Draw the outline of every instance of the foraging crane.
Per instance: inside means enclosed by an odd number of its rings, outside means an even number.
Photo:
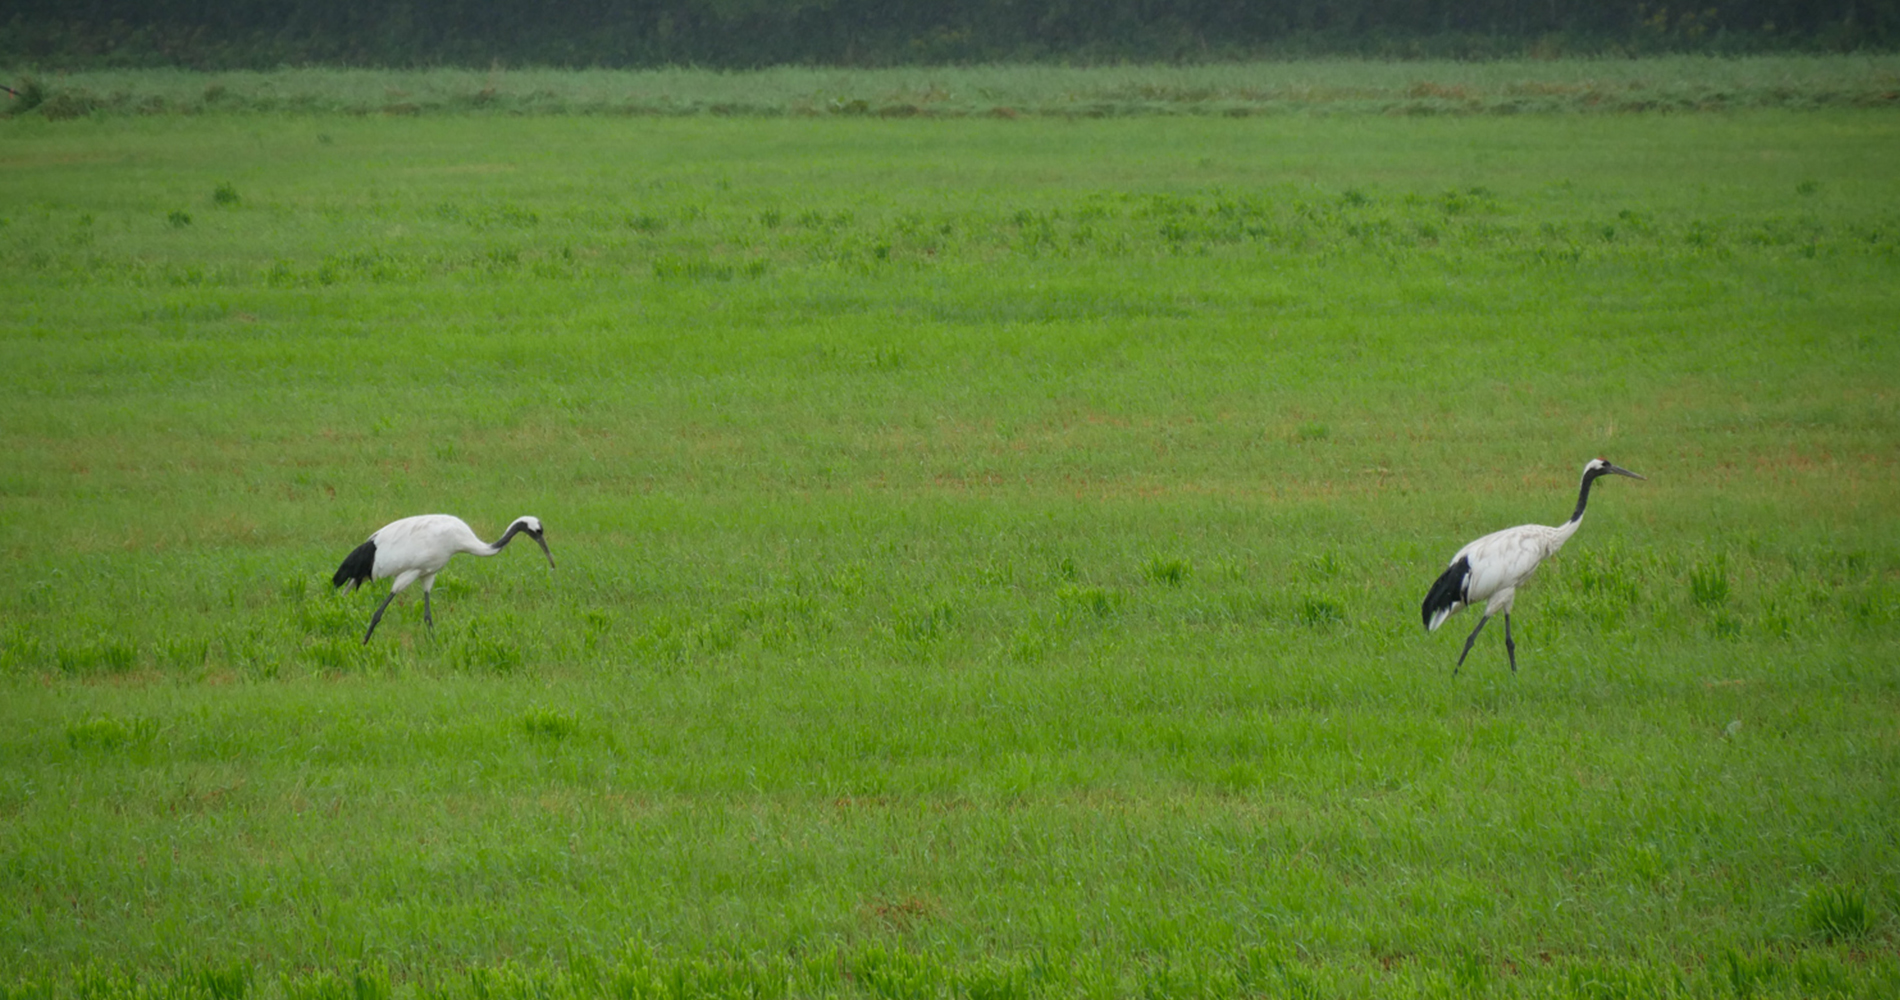
[[[1559,527],[1527,524],[1490,533],[1464,546],[1452,558],[1447,569],[1434,582],[1422,604],[1422,618],[1428,631],[1435,631],[1445,620],[1467,605],[1485,602],[1484,613],[1464,644],[1454,676],[1468,654],[1478,634],[1492,615],[1503,613],[1505,625],[1505,645],[1513,673],[1516,669],[1510,615],[1517,587],[1527,581],[1542,560],[1556,553],[1580,526],[1593,481],[1604,475],[1615,474],[1640,479],[1647,478],[1597,457],[1585,465],[1577,505],[1570,519]]]
[[[547,556],[551,569],[555,565],[546,543],[541,522],[531,515],[517,518],[498,541],[491,544],[483,542],[464,521],[451,515],[431,514],[403,518],[382,527],[349,554],[333,576],[333,586],[353,589],[371,580],[395,576],[389,595],[375,611],[363,641],[366,645],[394,596],[419,580],[422,584],[425,622],[433,629],[429,597],[436,576],[458,552],[484,557],[496,555],[520,532],[536,540]]]

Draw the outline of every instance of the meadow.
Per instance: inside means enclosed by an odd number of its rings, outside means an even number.
[[[1890,996],[1900,989],[1900,672],[1900,121],[1887,106],[1421,115],[1347,108],[1300,114],[495,114],[437,109],[15,114],[0,131],[0,997],[813,996],[939,997]],[[1452,551],[1490,529],[1566,517],[1584,461],[1601,454],[1650,478],[1600,483],[1581,532],[1517,600],[1515,675],[1493,625],[1453,677],[1470,611],[1428,636],[1417,603]],[[407,595],[361,643],[384,584],[338,595],[329,574],[378,525],[432,510],[459,514],[489,538],[522,513],[544,520],[556,570],[530,546],[450,564],[435,588],[433,630]]]
[[[504,67],[420,70],[307,68],[216,72],[101,69],[18,76],[26,95],[10,109],[56,120],[90,116],[260,113],[490,116],[1001,117],[1089,118],[1158,115],[1277,116],[1610,113],[1847,107],[1892,109],[1900,99],[1900,54],[1870,53],[1850,56],[1768,55],[1739,58],[1688,56],[1642,58],[1382,61],[1319,59],[1191,65],[1068,66],[1041,64],[839,69],[785,66],[740,73],[687,67],[645,70],[565,70]]]

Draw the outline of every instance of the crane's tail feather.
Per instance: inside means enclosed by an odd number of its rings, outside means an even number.
[[[332,581],[334,587],[342,587],[347,584],[351,590],[371,580],[375,561],[376,545],[372,539],[361,544],[346,557],[334,575]]]
[[[1423,622],[1428,631],[1434,631],[1448,618],[1465,605],[1471,572],[1469,558],[1460,558],[1454,562],[1437,578],[1423,601],[1421,609]]]

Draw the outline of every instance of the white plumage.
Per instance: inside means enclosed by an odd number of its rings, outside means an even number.
[[[1512,671],[1516,669],[1510,616],[1517,588],[1527,581],[1544,559],[1556,553],[1579,528],[1593,481],[1602,475],[1615,474],[1640,479],[1646,478],[1598,457],[1585,465],[1577,505],[1571,518],[1561,526],[1523,525],[1487,534],[1459,549],[1425,597],[1421,610],[1426,629],[1434,632],[1444,621],[1466,606],[1484,602],[1485,612],[1466,640],[1458,662],[1460,668],[1479,632],[1492,615],[1503,614],[1505,623],[1505,644]]]
[[[467,523],[452,515],[434,514],[402,518],[379,529],[348,555],[333,577],[333,585],[351,590],[374,579],[394,577],[390,593],[375,612],[363,641],[366,645],[394,596],[418,581],[422,583],[426,624],[433,626],[429,598],[436,576],[457,553],[488,557],[499,553],[517,533],[524,533],[535,540],[547,556],[551,568],[555,565],[546,543],[541,522],[531,515],[517,518],[498,541],[491,544],[481,541]]]

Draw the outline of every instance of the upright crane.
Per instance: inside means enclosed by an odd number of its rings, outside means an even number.
[[[1477,636],[1491,616],[1503,613],[1505,625],[1505,646],[1513,673],[1516,669],[1510,615],[1517,587],[1526,582],[1543,560],[1556,553],[1580,527],[1593,482],[1601,476],[1613,474],[1639,479],[1647,478],[1598,457],[1585,465],[1576,507],[1569,520],[1557,527],[1529,524],[1496,531],[1467,544],[1453,556],[1447,569],[1435,581],[1422,603],[1422,617],[1427,631],[1435,631],[1445,620],[1467,605],[1485,602],[1485,612],[1465,642],[1454,676],[1472,647]]]

